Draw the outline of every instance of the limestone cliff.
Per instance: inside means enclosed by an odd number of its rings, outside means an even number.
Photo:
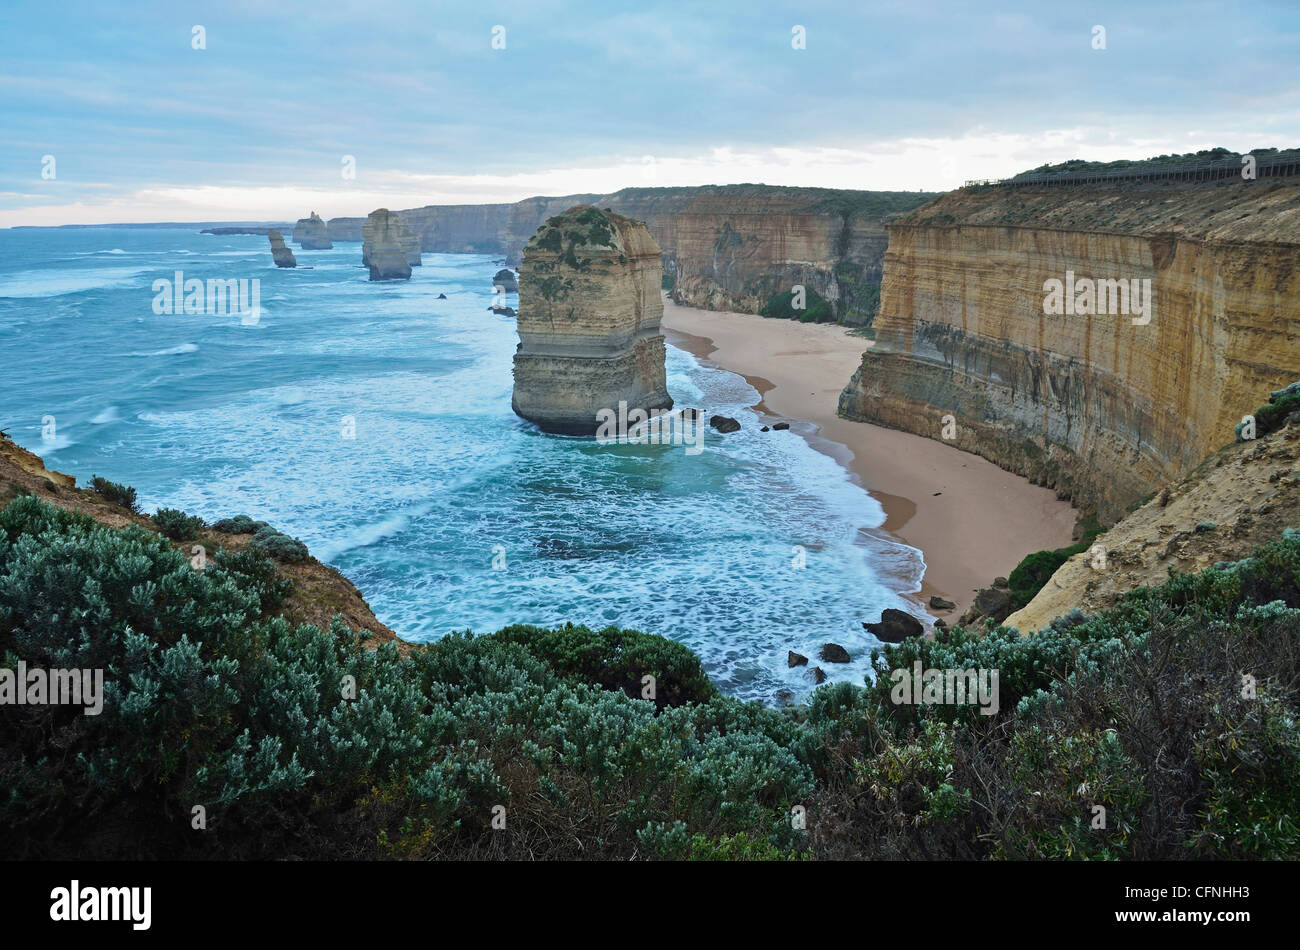
[[[888,239],[883,225],[888,215],[911,209],[933,197],[929,192],[879,192],[738,185],[667,188],[628,188],[612,194],[529,198],[513,204],[430,206],[400,212],[400,218],[417,236],[420,248],[429,252],[469,252],[505,255],[507,264],[518,266],[524,245],[545,221],[578,204],[588,204],[645,222],[662,251],[663,267],[674,283],[674,297],[680,304],[757,313],[774,295],[788,293],[796,283],[828,300],[840,322],[857,325],[869,323],[878,303],[882,261]],[[328,224],[334,240],[362,239],[362,219],[334,217]]]
[[[293,231],[293,241],[303,249],[309,250],[332,249],[333,245],[326,224],[314,210],[309,217],[298,220]]]
[[[618,412],[623,401],[630,411],[672,408],[665,377],[665,342],[660,330],[663,308],[660,286],[660,250],[643,224],[620,215],[580,205],[547,221],[524,249],[517,324],[520,342],[514,361],[513,411],[548,431],[576,435],[595,434],[598,414],[603,408]]]
[[[272,229],[267,232],[273,256],[273,260],[277,267],[284,268],[296,268],[296,261],[292,252],[285,244],[283,237],[278,230]]]
[[[890,223],[875,341],[840,399],[840,414],[939,438],[950,434],[953,443],[1052,488],[1110,524],[1162,485],[1183,475],[1231,438],[1232,426],[1255,407],[1258,393],[1284,385],[1300,372],[1300,188],[1295,178],[1183,187],[1136,184],[974,189],[953,192]],[[1116,312],[1045,315],[1046,281],[1067,279],[1148,281],[1153,301],[1149,317]]]
[[[1004,622],[1026,633],[1043,628],[1055,618],[1077,607],[1089,614],[1114,605],[1125,592],[1140,586],[1155,586],[1167,580],[1170,569],[1185,573],[1199,572],[1219,562],[1232,562],[1248,556],[1259,545],[1276,539],[1286,527],[1300,527],[1300,412],[1295,412],[1280,429],[1256,440],[1232,443],[1217,451],[1184,479],[1164,489],[1097,539],[1094,546],[1063,564],[1031,602]]]
[[[403,279],[410,279],[411,267],[409,260],[409,232],[402,228],[396,214],[386,209],[377,209],[368,216],[364,229],[363,265],[369,267],[369,279],[373,281]]]

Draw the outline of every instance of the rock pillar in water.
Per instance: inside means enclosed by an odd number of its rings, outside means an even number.
[[[292,252],[286,245],[280,231],[271,228],[268,233],[274,262],[278,268],[296,268],[296,261]]]
[[[369,277],[370,281],[409,279],[412,273],[407,252],[402,243],[401,226],[396,214],[386,209],[377,209],[367,217],[363,230],[363,265],[369,266]]]
[[[329,236],[327,223],[313,210],[310,217],[298,220],[293,231],[293,240],[303,249],[313,250],[322,249],[332,249],[333,245]]]
[[[666,389],[664,339],[660,331],[663,308],[661,293],[661,251],[643,223],[589,206],[578,206],[548,220],[525,246],[520,274],[517,325],[520,340],[514,360],[513,411],[546,431],[574,435],[594,435],[599,427],[598,414],[603,409],[618,414],[623,401],[629,410],[671,409],[673,402]]]
[[[422,265],[420,246],[420,237],[402,221],[399,215],[386,209],[379,209],[368,216],[362,230],[362,266],[371,266],[370,254],[375,241],[375,230],[378,220],[377,215],[387,216],[388,227],[396,244],[400,249],[407,265],[412,267]]]

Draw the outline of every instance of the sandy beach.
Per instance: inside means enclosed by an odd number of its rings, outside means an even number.
[[[955,610],[930,612],[951,622],[972,603],[974,591],[990,584],[995,576],[1006,576],[1028,552],[1069,545],[1077,512],[1051,490],[1034,485],[980,457],[917,435],[839,418],[836,413],[840,392],[853,374],[869,341],[838,325],[801,323],[746,314],[685,308],[666,299],[663,327],[668,342],[716,365],[744,376],[762,396],[756,408],[778,421],[787,420],[818,449],[839,460],[885,509],[887,520],[881,529],[923,552],[927,567],[919,598],[925,605],[933,594],[957,603]]]

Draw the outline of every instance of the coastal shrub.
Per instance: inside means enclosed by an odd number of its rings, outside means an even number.
[[[164,508],[157,511],[151,518],[155,525],[163,535],[175,541],[185,541],[194,539],[204,526],[203,518],[189,515],[180,509]]]
[[[298,563],[306,560],[309,555],[308,548],[300,540],[291,537],[270,526],[266,526],[258,529],[254,534],[249,546],[254,550],[264,553],[277,560],[288,563]]]
[[[1300,410],[1300,380],[1282,389],[1272,392],[1268,403],[1256,409],[1253,415],[1255,420],[1255,437],[1259,438],[1272,433],[1280,429],[1288,416],[1292,413]],[[1245,420],[1234,427],[1237,442],[1243,440],[1243,432],[1245,425]]]
[[[717,695],[697,656],[685,646],[665,638],[613,627],[595,631],[583,626],[568,625],[549,630],[523,625],[508,626],[487,638],[518,644],[543,661],[560,676],[623,692],[633,698],[642,697],[648,686],[643,677],[654,677],[654,701],[659,707],[680,705],[687,702],[705,702]]]
[[[136,490],[132,487],[113,482],[96,475],[92,477],[91,488],[111,503],[124,507],[133,513],[140,513]]]
[[[833,304],[809,286],[805,290],[805,309],[794,309],[794,295],[792,291],[783,291],[771,296],[765,305],[759,311],[761,316],[786,319],[794,319],[804,322],[834,322],[835,312]]]
[[[276,616],[291,588],[264,552],[219,550],[203,572],[164,537],[134,525],[119,529],[21,495],[0,510],[0,665],[104,670],[103,713],[56,705],[0,705],[0,830],[11,858],[493,858],[763,860],[818,858],[887,859],[1294,859],[1300,855],[1300,532],[1291,532],[1236,563],[1127,593],[1115,606],[1087,616],[1075,611],[1030,638],[1003,626],[981,635],[958,627],[878,650],[866,684],[827,684],[800,710],[778,710],[717,695],[693,654],[681,645],[635,631],[514,626],[489,635],[457,634],[424,646],[366,645],[337,617],[326,629]],[[893,704],[889,671],[927,667],[998,670],[997,715],[985,716],[971,706]],[[639,699],[644,672],[656,676],[656,702]],[[194,804],[207,810],[204,834],[189,827]],[[802,807],[807,830],[791,818]]]
[[[244,513],[231,518],[221,519],[212,525],[213,530],[224,533],[233,534],[254,534],[261,529],[271,527],[267,522],[254,520]]]

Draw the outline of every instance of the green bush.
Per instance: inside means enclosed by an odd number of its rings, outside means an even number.
[[[213,530],[224,533],[233,534],[253,534],[262,529],[271,527],[267,522],[253,520],[247,515],[241,514],[231,518],[221,519],[212,525]]]
[[[96,475],[92,477],[91,488],[112,503],[125,508],[134,513],[140,513],[136,490],[132,487],[113,482]]]
[[[189,515],[180,509],[164,508],[159,510],[151,517],[154,523],[162,534],[174,541],[186,541],[194,539],[204,526],[203,518]]]
[[[760,310],[761,316],[788,319],[796,319],[802,322],[833,322],[836,318],[834,305],[809,286],[805,290],[805,309],[794,309],[794,295],[792,291],[786,291],[774,294]]]
[[[309,557],[308,547],[300,541],[285,534],[270,526],[258,528],[250,543],[250,549],[264,553],[277,560],[288,563],[301,563]]]

